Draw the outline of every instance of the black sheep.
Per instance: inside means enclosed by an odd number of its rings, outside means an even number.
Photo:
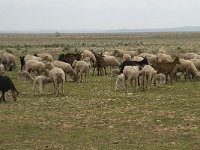
[[[12,96],[14,99],[15,102],[16,100],[16,99],[20,92],[16,90],[16,89],[13,82],[12,81],[8,76],[4,76],[0,75],[0,91],[2,92],[2,96],[0,98],[0,103],[2,100],[2,98],[4,102],[5,100],[5,92],[6,92],[10,90],[11,90]]]

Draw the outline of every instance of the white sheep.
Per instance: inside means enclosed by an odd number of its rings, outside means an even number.
[[[125,54],[126,53],[131,55],[131,58],[135,57],[133,56],[138,56],[138,52],[136,51],[127,51],[123,50],[115,49],[113,53],[113,56],[117,57],[121,57],[122,59],[124,53]]]
[[[83,50],[82,54],[82,58],[89,57],[90,58],[90,62],[91,60],[94,65],[96,61],[95,55],[89,50]]]
[[[52,80],[49,78],[45,76],[37,76],[34,80],[32,89],[34,96],[35,94],[35,88],[36,84],[37,84],[39,88],[39,92],[42,93],[43,93],[44,86],[48,83],[52,83]]]
[[[162,73],[157,74],[157,72],[154,76],[153,81],[155,86],[158,87],[162,84],[165,84],[166,82],[166,75],[165,75]]]
[[[81,78],[80,82],[81,80],[82,82],[82,75],[84,72],[85,76],[85,82],[87,82],[87,77],[86,79],[87,75],[88,73],[89,75],[89,70],[90,66],[87,62],[83,61],[79,61],[75,60],[72,65],[72,66],[76,72],[77,74],[78,80]]]
[[[40,53],[36,55],[42,59],[42,61],[53,61],[53,59],[52,55],[51,55],[47,53]]]
[[[69,75],[70,79],[71,77],[73,81],[77,81],[78,79],[77,75],[73,68],[72,67],[69,63],[67,63],[60,61],[55,61],[55,60],[52,62],[50,63],[55,67],[61,68],[65,73],[67,75]]]
[[[188,60],[193,59],[197,59],[195,58],[200,59],[198,58],[199,56],[199,55],[195,53],[188,53],[184,54],[184,59]]]
[[[114,56],[104,55],[103,54],[103,58],[105,62],[105,66],[110,66],[112,68],[118,67],[119,66],[119,62]]]
[[[192,61],[197,69],[200,71],[200,59],[190,59],[190,61]]]
[[[178,72],[186,73],[185,74],[185,80],[186,80],[188,79],[190,74],[191,74],[197,79],[199,79],[200,77],[200,73],[197,69],[192,61],[183,59],[180,59],[181,64],[177,65],[176,66],[174,69],[173,73],[176,74]]]
[[[124,55],[123,53],[122,60],[123,61],[131,61],[131,55],[126,53]]]
[[[40,61],[41,63],[42,59],[42,58],[28,54],[27,54],[24,59],[25,63],[26,62],[30,60],[33,60]]]
[[[2,59],[0,63],[4,64],[5,70],[8,70],[13,71],[11,70],[17,68],[16,67],[16,59],[14,55],[10,53],[6,52],[2,52],[4,53],[0,54],[1,55],[1,59]]]
[[[24,70],[23,70],[19,72],[18,75],[18,80],[26,81],[29,80],[33,80],[33,79],[32,75],[28,72]]]
[[[172,62],[173,60],[171,56],[167,54],[163,53],[158,53],[157,56],[157,61],[160,62]]]
[[[120,76],[119,74],[115,83],[115,91],[120,90],[125,90],[125,78],[124,74],[120,74]]]
[[[132,88],[133,81],[135,81],[135,87],[137,90],[138,86],[138,81],[139,71],[139,67],[137,66],[132,66],[134,67],[130,66],[125,66],[123,72],[123,73],[125,77],[125,86],[127,91],[128,87],[127,89],[128,85],[129,82]]]
[[[56,93],[57,97],[60,92],[60,85],[61,83],[61,88],[62,94],[64,94],[64,90],[65,74],[64,72],[61,68],[55,67],[49,71],[49,77],[52,82],[53,82],[54,88],[54,93],[55,95]]]
[[[156,72],[153,67],[149,65],[145,65],[142,69],[141,71],[140,69],[140,75],[142,75],[142,79],[141,83],[143,87],[143,89],[146,89],[146,87],[149,91],[151,83],[154,76]]]
[[[151,64],[157,61],[157,56],[153,54],[146,53],[142,53],[138,56],[142,57],[146,57],[149,63],[150,64]]]
[[[54,67],[50,64],[52,63],[47,63],[49,62],[45,63],[35,60],[28,60],[25,64],[25,70],[29,72],[29,73],[32,72],[36,71],[40,76],[42,72],[45,72],[45,69],[51,69]]]
[[[0,75],[3,75],[5,73],[5,69],[3,64],[0,64]]]

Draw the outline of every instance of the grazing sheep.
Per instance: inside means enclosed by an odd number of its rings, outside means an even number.
[[[49,78],[45,76],[37,76],[34,80],[32,90],[35,96],[35,87],[37,83],[39,87],[39,92],[42,93],[43,93],[44,86],[48,83],[52,83],[52,80]]]
[[[131,61],[131,55],[126,53],[124,55],[123,53],[122,59],[123,57],[122,61]]]
[[[166,75],[166,84],[168,81],[168,75],[170,75],[171,83],[173,82],[173,78],[174,72],[173,72],[176,66],[176,65],[181,64],[181,63],[178,57],[176,57],[173,62],[163,63],[165,62],[154,62],[156,63],[152,64],[153,68],[158,72],[156,73],[162,73]]]
[[[51,61],[49,62],[53,61],[53,59],[52,55],[51,55],[47,53],[40,53],[36,55],[42,59],[42,61]]]
[[[84,50],[82,53],[82,58],[89,57],[93,64],[97,63],[96,62],[96,58],[94,54],[89,50]]]
[[[195,59],[199,59],[199,55],[195,53],[188,53],[184,54],[184,59],[186,60]]]
[[[12,96],[15,102],[17,98],[17,96],[18,96],[20,92],[16,89],[14,84],[12,80],[9,78],[11,77],[5,76],[0,75],[0,84],[1,82],[0,86],[0,90],[2,93],[2,94],[0,98],[0,104],[2,100],[5,102],[5,92],[6,92],[10,90],[11,90]]]
[[[138,56],[138,52],[136,51],[127,51],[116,49],[115,49],[113,53],[113,56],[117,57],[121,57],[122,59],[124,53],[125,54],[130,54],[131,58],[135,57],[133,56]]]
[[[174,72],[175,75],[178,71],[179,72],[185,73],[185,80],[186,80],[188,79],[190,74],[191,74],[197,79],[199,79],[200,77],[200,73],[197,69],[192,61],[183,59],[180,59],[180,64],[176,66],[173,72]]]
[[[89,72],[89,68],[90,66],[87,62],[83,61],[79,61],[75,60],[72,65],[72,66],[76,72],[78,77],[78,81],[79,80],[81,76],[81,80],[79,81],[82,81],[82,75],[84,72],[85,76],[85,82],[87,82],[87,78],[86,77]]]
[[[162,84],[165,84],[166,80],[166,76],[162,73],[158,73],[160,74],[155,74],[153,79],[154,83],[155,86],[158,87]]]
[[[29,80],[33,80],[33,79],[32,75],[28,72],[24,70],[21,70],[18,74],[18,80],[26,81]]]
[[[104,57],[103,58],[105,62],[105,66],[110,66],[112,68],[118,67],[119,66],[119,62],[114,56],[104,55],[103,54]]]
[[[72,80],[76,82],[78,79],[77,75],[73,68],[72,67],[69,63],[61,62],[63,61],[58,61],[54,60],[52,63],[53,66],[56,67],[61,68],[67,76],[68,74],[71,79],[72,77]]]
[[[79,60],[77,61],[81,60],[81,56],[82,57],[80,52],[75,52],[77,53],[72,53],[60,54],[58,60],[61,61],[66,62],[64,63],[69,63],[71,66],[74,60]]]
[[[115,91],[120,90],[125,90],[125,78],[124,74],[119,74],[121,75],[118,75],[115,85]]]
[[[160,53],[167,54],[165,50],[162,48],[161,47],[158,51],[158,53]]]
[[[134,67],[130,66],[125,66],[123,72],[125,79],[125,87],[127,91],[128,87],[127,89],[128,85],[129,82],[132,88],[133,81],[135,81],[135,86],[136,90],[138,88],[138,84],[139,70],[139,66],[132,66]]]
[[[0,64],[0,75],[3,75],[5,73],[5,69],[3,64]]]
[[[150,65],[151,63],[152,65],[152,63],[157,61],[157,56],[153,54],[146,53],[142,53],[138,56],[142,57],[146,57]]]
[[[158,52],[157,57],[158,62],[172,62],[173,60],[170,55],[163,53],[159,53]]]
[[[143,89],[147,88],[149,91],[151,83],[154,76],[156,72],[153,67],[149,65],[145,65],[142,69],[141,71],[140,69],[140,75],[142,75],[142,83]]]
[[[101,75],[102,77],[102,74],[103,76],[102,71],[104,67],[105,75],[107,75],[106,70],[106,62],[105,62],[103,54],[101,52],[100,54],[93,52],[95,56],[96,60],[95,64],[92,66],[94,67],[93,70],[92,76],[93,74],[94,76],[95,68],[97,68],[97,76]]]
[[[12,69],[16,69],[16,60],[14,55],[10,53],[6,52],[4,52],[1,54],[1,58],[2,60],[1,61],[3,62],[1,62],[4,66],[6,71],[7,70],[12,71]]]
[[[54,88],[54,94],[56,94],[58,96],[60,89],[59,91],[60,87],[59,87],[61,83],[61,89],[62,87],[61,91],[62,89],[62,94],[64,94],[64,90],[65,74],[64,72],[61,68],[55,67],[53,69],[49,71],[49,77],[52,82],[53,82]]]
[[[120,74],[120,70],[118,69],[112,69],[111,74],[112,77],[115,77],[115,75],[119,75]]]
[[[41,63],[42,59],[42,58],[28,54],[24,57],[25,62],[30,61],[28,60],[33,60],[40,61]]]
[[[25,56],[21,56],[19,57],[21,66],[21,69],[22,71],[25,65]]]
[[[200,71],[200,59],[190,59],[191,63],[192,61],[193,63],[198,70]]]
[[[41,75],[42,72],[45,72],[45,69],[51,69],[54,67],[50,64],[52,63],[45,63],[35,60],[28,60],[25,64],[25,70],[29,72],[29,73],[32,72],[37,71],[37,74],[40,75]]]
[[[136,56],[134,56],[132,60],[135,61],[142,61],[144,57]]]

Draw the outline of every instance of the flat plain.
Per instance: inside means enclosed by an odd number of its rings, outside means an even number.
[[[57,59],[59,54],[87,49],[92,49],[97,52],[103,51],[107,51],[111,52],[115,49],[134,50],[156,54],[159,48],[164,48],[172,57],[176,55],[182,58],[184,53],[189,52],[200,53],[200,33],[127,33],[125,34],[61,34],[57,37],[56,34],[0,34],[0,51],[10,51],[16,56],[18,68],[11,72],[6,72],[6,75],[10,76],[14,82],[16,87],[21,93],[16,102],[13,101],[10,92],[6,93],[6,103],[2,102],[0,105],[0,149],[93,149],[160,149],[181,149],[200,149],[200,99],[199,95],[200,87],[200,81],[187,81],[181,80],[172,84],[163,85],[159,88],[153,87],[149,90],[131,89],[127,92],[116,92],[114,88],[116,77],[114,78],[109,75],[103,76],[89,75],[87,83],[83,82],[65,82],[65,95],[54,96],[53,91],[53,86],[48,84],[45,88],[45,94],[38,94],[34,96],[32,92],[32,82],[23,82],[17,80],[17,73],[20,69],[19,56],[31,53],[47,52],[53,55],[54,59]]]

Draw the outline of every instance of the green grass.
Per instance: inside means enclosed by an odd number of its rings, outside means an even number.
[[[0,149],[93,149],[150,149],[167,149],[199,149],[200,145],[200,130],[199,126],[200,122],[200,100],[199,96],[200,86],[200,82],[194,81],[180,81],[173,84],[164,85],[159,88],[153,87],[148,91],[131,89],[127,92],[114,92],[115,79],[109,76],[89,76],[87,83],[83,83],[65,82],[65,94],[58,97],[53,95],[53,85],[46,85],[44,95],[38,94],[34,97],[31,91],[32,86],[32,82],[17,82],[16,71],[12,72],[6,72],[13,80],[18,90],[22,92],[17,101],[13,101],[10,93],[6,93],[6,97],[7,103],[2,102],[0,105]],[[182,40],[176,40],[177,34],[166,34],[164,38],[161,33],[160,42],[160,46],[168,39],[171,43],[167,43],[168,47],[174,47],[175,43],[182,43]],[[182,39],[198,41],[195,34],[183,34]],[[146,34],[146,37],[150,36],[155,37],[149,40],[150,43],[158,38],[159,34],[151,35]],[[127,41],[123,39],[124,35],[114,37],[127,43]],[[104,35],[104,38],[110,39],[107,43],[112,42],[113,39]],[[145,37],[138,37],[142,42],[147,40]],[[21,52],[14,51],[19,56]],[[186,42],[182,47],[190,44]],[[77,40],[74,36],[72,42]],[[91,35],[91,39],[96,38]],[[14,45],[11,41],[9,45]],[[38,38],[42,38],[38,34]],[[45,35],[43,38],[47,38]]]

